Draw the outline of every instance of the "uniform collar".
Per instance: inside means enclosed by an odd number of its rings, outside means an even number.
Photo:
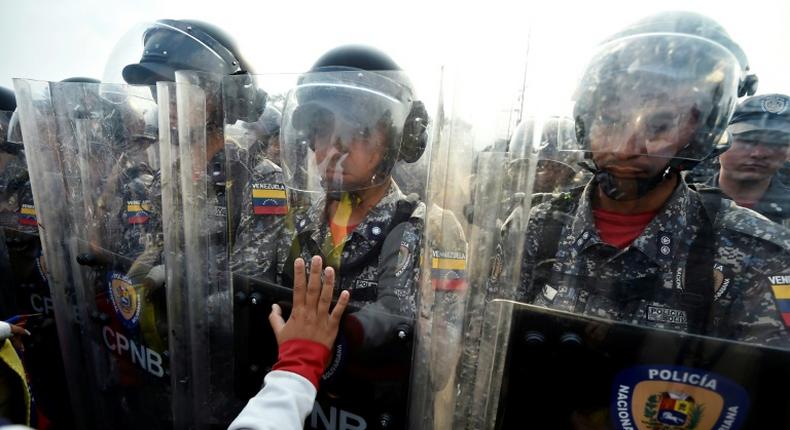
[[[790,188],[784,184],[774,175],[765,193],[760,199],[751,209],[771,219],[776,222],[781,222],[782,219],[790,217]],[[718,188],[719,188],[719,173],[716,173],[706,184]]]
[[[397,203],[406,198],[395,182],[393,180],[382,199],[371,209],[363,220],[345,240],[349,241],[354,236],[358,236],[364,240],[373,241],[383,240],[386,236],[389,224],[397,208]],[[297,224],[297,232],[301,234],[309,232],[312,239],[317,243],[321,243],[328,232],[329,221],[326,216],[326,206],[327,202],[326,195],[322,195],[308,210],[305,215]]]
[[[681,239],[679,233],[684,231],[688,227],[689,217],[693,210],[690,190],[680,179],[678,185],[657,215],[650,222],[644,230],[627,249],[634,248],[640,251],[658,265],[663,265],[671,262],[678,249]],[[574,240],[571,246],[575,249],[577,253],[581,253],[591,246],[603,244],[597,231],[592,210],[592,197],[597,187],[597,183],[593,179],[585,188],[575,213],[568,238]]]

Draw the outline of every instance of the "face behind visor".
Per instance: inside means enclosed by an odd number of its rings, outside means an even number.
[[[727,122],[736,102],[740,75],[739,62],[732,53],[717,43],[697,36],[659,33],[626,37],[609,42],[596,53],[577,89],[574,112],[577,135],[583,149],[593,161],[592,169],[607,196],[616,200],[629,200],[643,196],[676,171],[689,169],[702,160],[715,155],[724,148],[716,148],[725,133]]]
[[[373,72],[357,70],[340,70],[308,73],[302,76],[296,88],[289,93],[283,114],[282,137],[282,154],[286,185],[294,189],[305,191],[358,191],[382,184],[389,176],[399,154],[404,124],[411,108],[412,95],[410,90],[385,76],[386,72]]]

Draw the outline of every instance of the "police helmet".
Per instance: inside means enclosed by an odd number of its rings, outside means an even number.
[[[15,96],[13,91],[9,89],[4,87],[0,87],[0,111],[6,111],[11,112],[15,110],[17,105]]]
[[[745,54],[718,23],[705,16],[689,12],[664,12],[644,19],[607,39],[592,57],[576,89],[574,111],[577,139],[585,150],[589,151],[591,133],[632,132],[638,131],[646,142],[650,142],[650,133],[660,130],[694,127],[685,146],[670,157],[668,167],[675,170],[689,170],[702,160],[719,154],[727,148],[719,143],[730,141],[723,136],[739,95],[753,92],[756,88],[756,77],[748,78],[748,64]],[[646,115],[644,104],[656,107],[660,104],[676,113],[674,118],[651,118]]]
[[[790,145],[790,97],[783,94],[766,94],[747,98],[738,105],[729,125],[729,130],[735,138],[741,138],[759,141],[765,144]]]
[[[16,110],[16,100],[13,91],[4,87],[0,87],[0,144],[5,148],[7,141],[7,137],[10,129],[10,125],[14,111]]]
[[[375,130],[383,131],[385,147],[376,171],[367,183],[355,183],[333,184],[341,191],[352,191],[380,184],[389,176],[396,161],[412,163],[418,160],[424,152],[427,142],[428,115],[423,103],[417,99],[411,81],[391,57],[376,49],[367,46],[349,45],[330,50],[318,59],[308,72],[300,76],[296,88],[289,93],[283,114],[283,160],[286,182],[299,189],[311,189],[305,182],[306,177],[294,174],[307,163],[304,156],[315,151],[316,140],[333,139],[330,145],[346,148],[353,142]],[[339,167],[335,164],[331,170],[338,174]],[[319,170],[328,166],[318,166]]]
[[[258,90],[253,81],[251,68],[241,55],[235,42],[228,34],[218,27],[203,21],[163,19],[148,26],[143,32],[143,54],[137,63],[125,65],[122,70],[122,77],[125,82],[136,85],[153,85],[159,81],[175,81],[175,72],[181,70],[189,70],[234,77],[223,81],[226,86],[223,90],[229,100],[224,100],[227,121],[232,124],[237,120],[255,121],[264,109],[266,93]]]

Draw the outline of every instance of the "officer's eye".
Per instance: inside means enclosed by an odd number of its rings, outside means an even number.
[[[658,136],[671,130],[674,126],[674,117],[668,114],[658,114],[656,115],[651,115],[646,119],[645,128],[646,133],[650,136]]]
[[[357,129],[355,133],[354,132],[354,137],[358,139],[366,139],[370,138],[371,134],[370,128],[368,127],[363,127],[358,129]]]

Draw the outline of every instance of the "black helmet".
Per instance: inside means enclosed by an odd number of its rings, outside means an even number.
[[[9,89],[4,87],[0,87],[0,149],[4,149],[8,151],[7,137],[10,131],[12,122],[12,116],[15,112],[16,108],[16,101],[14,93]]]
[[[246,63],[239,53],[235,43],[226,33],[217,27],[208,23],[192,20],[176,20],[166,19],[158,21],[144,32],[143,37],[144,52],[138,63],[128,65],[123,68],[122,74],[126,83],[152,85],[159,81],[174,81],[176,70],[195,70],[224,75],[229,75],[245,73],[250,71]]]
[[[240,54],[235,41],[223,30],[211,24],[195,20],[179,20],[163,19],[147,27],[143,34],[143,54],[138,63],[130,64],[123,67],[122,76],[126,83],[138,85],[153,85],[159,81],[175,81],[175,72],[181,70],[199,71],[222,76],[237,75],[233,78],[223,80],[224,92],[229,100],[224,100],[226,121],[232,125],[237,120],[253,122],[262,114],[266,101],[266,93],[256,88],[251,75],[253,72]]]
[[[655,178],[637,180],[636,195],[644,195],[675,171],[692,169],[699,162],[726,150],[725,130],[740,93],[751,91],[756,82],[744,78],[748,67],[745,55],[719,24],[709,18],[691,12],[665,12],[646,18],[609,38],[594,55],[576,89],[574,112],[577,138],[584,150],[590,151],[591,135],[607,136],[613,133],[632,133],[646,143],[663,141],[664,137],[651,139],[650,132],[658,133],[657,119],[645,115],[651,109],[657,112],[662,105],[672,117],[661,133],[683,134],[681,141],[688,142],[674,154],[661,154],[669,159],[666,168]],[[605,188],[614,178],[594,167],[594,171]],[[610,197],[626,198],[619,192],[612,188]]]
[[[391,175],[392,168],[398,160],[410,163],[420,158],[426,146],[428,117],[424,105],[416,98],[412,84],[406,75],[390,57],[378,50],[366,46],[350,45],[333,49],[319,58],[309,71],[300,76],[296,87],[289,93],[283,112],[282,150],[286,183],[297,189],[311,190],[309,177],[320,175],[324,190],[341,191],[352,191],[380,184]],[[336,176],[347,168],[338,168],[334,159],[321,160],[315,172],[290,176],[309,164],[308,155],[316,153],[316,141],[325,141],[324,149],[329,147],[328,139],[332,139],[331,146],[340,149],[345,160],[350,143],[366,139],[374,131],[383,135],[377,144],[384,144],[379,153],[380,158],[369,178],[357,177],[353,182]],[[327,179],[325,173],[333,174],[335,179]]]
[[[414,88],[408,76],[392,58],[385,53],[373,47],[362,45],[346,45],[332,49],[321,56],[311,67],[310,72],[351,71],[355,70],[372,71],[391,79],[407,89],[414,98]],[[397,158],[408,163],[416,162],[424,152],[427,142],[427,127],[429,119],[424,104],[420,101],[413,98],[411,110],[405,122],[399,153]]]
[[[0,87],[0,111],[5,111],[12,112],[17,108],[16,99],[13,91],[9,89],[4,87]]]

